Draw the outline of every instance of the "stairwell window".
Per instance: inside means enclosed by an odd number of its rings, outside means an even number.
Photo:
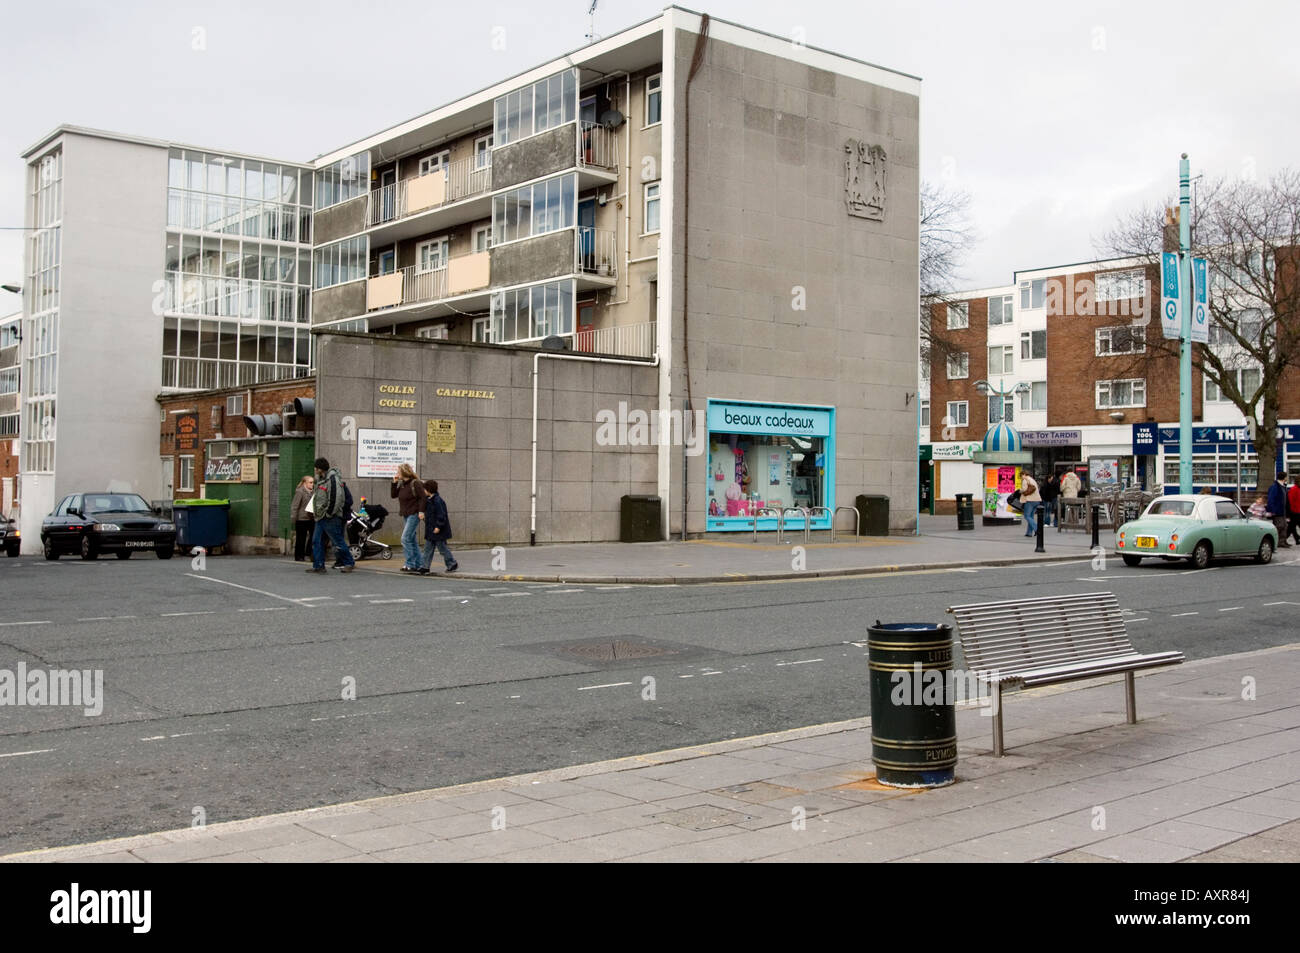
[[[660,200],[661,182],[647,183],[644,187],[644,232],[648,234],[660,232]]]
[[[662,89],[662,74],[656,74],[646,79],[646,111],[645,126],[651,126],[661,123]]]

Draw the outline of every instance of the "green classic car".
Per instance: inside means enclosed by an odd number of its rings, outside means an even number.
[[[1160,497],[1153,501],[1139,519],[1125,523],[1116,530],[1115,548],[1127,566],[1138,566],[1144,557],[1160,557],[1164,559],[1187,559],[1198,569],[1204,569],[1214,557],[1253,556],[1259,563],[1269,563],[1278,543],[1276,527],[1269,521],[1249,518],[1232,500],[1210,495],[1171,495]]]

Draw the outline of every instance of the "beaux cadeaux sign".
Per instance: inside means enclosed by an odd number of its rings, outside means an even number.
[[[780,407],[744,404],[711,403],[708,409],[708,430],[715,433],[758,434],[791,434],[805,436],[829,436],[831,432],[831,410],[800,407]]]

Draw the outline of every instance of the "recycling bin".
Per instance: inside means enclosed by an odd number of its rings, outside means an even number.
[[[860,494],[856,496],[855,505],[859,515],[859,535],[872,536],[889,536],[889,531],[888,519],[889,515],[889,496]]]
[[[877,623],[869,627],[868,648],[872,757],[878,782],[889,786],[915,788],[944,786],[953,782],[957,753],[955,714],[955,687],[952,674],[953,649],[951,625],[943,624],[911,623]]]
[[[189,499],[173,501],[173,520],[175,524],[177,545],[186,551],[199,546],[209,552],[218,547],[226,545],[228,538],[228,523],[230,504],[228,499]]]
[[[652,495],[625,495],[621,498],[620,521],[620,542],[632,542],[661,541],[661,497]]]

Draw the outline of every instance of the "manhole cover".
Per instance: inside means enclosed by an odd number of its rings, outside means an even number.
[[[546,655],[596,668],[612,668],[644,661],[686,662],[726,654],[697,646],[645,638],[630,634],[616,634],[607,636],[510,646],[513,650]]]
[[[674,811],[650,816],[655,820],[688,830],[701,831],[735,824],[747,820],[753,819],[753,815],[742,814],[734,811],[709,805],[697,805]]]
[[[805,794],[805,790],[770,783],[763,781],[757,781],[720,788],[713,792],[751,803],[761,803]]]
[[[580,643],[562,647],[558,650],[585,660],[606,662],[630,659],[638,659],[678,654],[675,650],[658,645],[626,639],[615,639]]]

